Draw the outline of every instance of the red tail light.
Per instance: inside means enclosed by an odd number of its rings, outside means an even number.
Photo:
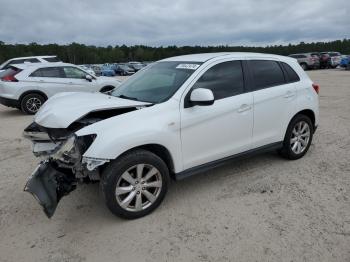
[[[313,83],[312,86],[316,93],[319,94],[320,86],[316,84]]]
[[[11,68],[7,69],[4,73],[4,75],[3,73],[1,79],[2,81],[11,82],[18,82],[18,81],[15,77],[15,75],[22,71],[22,70],[15,68]]]
[[[13,82],[18,82],[18,80],[13,76],[15,75],[6,75],[8,76],[3,76],[5,77],[1,78],[2,81]]]

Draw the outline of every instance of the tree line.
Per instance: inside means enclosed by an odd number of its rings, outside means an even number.
[[[67,45],[29,43],[31,44],[8,44],[0,41],[0,63],[12,58],[17,57],[43,55],[57,55],[62,61],[77,64],[96,64],[135,61],[155,61],[164,58],[173,56],[197,53],[214,52],[254,52],[286,55],[294,53],[330,51],[337,51],[343,54],[350,54],[350,39],[337,40],[326,42],[316,42],[308,43],[300,42],[299,44],[277,45],[270,45],[262,47],[246,46],[230,46],[226,45],[214,46],[182,46],[152,47],[143,45],[125,46],[127,45],[100,47],[76,43],[72,43]]]

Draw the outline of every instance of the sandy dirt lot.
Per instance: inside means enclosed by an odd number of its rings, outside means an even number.
[[[23,129],[33,119],[16,110],[0,106],[0,261],[136,261],[328,261],[350,261],[350,72],[335,70],[309,71],[311,78],[321,86],[320,102],[321,106],[320,124],[309,152],[304,158],[297,161],[286,161],[274,153],[261,155],[242,161],[237,161],[216,169],[179,182],[173,182],[165,201],[153,214],[138,220],[128,221],[114,217],[104,205],[97,184],[82,186],[61,201],[54,217],[49,221],[33,198],[22,190],[27,178],[36,166],[38,160],[32,155],[30,143],[20,137]]]

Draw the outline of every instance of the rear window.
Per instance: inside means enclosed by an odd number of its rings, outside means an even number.
[[[22,70],[19,69],[14,67],[11,67],[2,72],[0,72],[0,78],[7,77],[5,76],[13,75]]]
[[[61,62],[61,60],[57,57],[49,57],[47,58],[43,58],[45,61],[50,62]]]
[[[4,71],[0,73],[0,79],[7,76],[13,76],[22,71],[21,69],[14,67],[10,66],[12,67],[8,68]]]
[[[263,89],[266,88],[283,84],[285,83],[285,80],[283,72],[278,62],[269,60],[251,60],[250,63],[252,70],[254,80],[255,90]]]
[[[283,62],[281,63],[286,73],[287,77],[287,82],[289,83],[293,82],[297,82],[301,80],[300,79],[296,72],[287,64]]]

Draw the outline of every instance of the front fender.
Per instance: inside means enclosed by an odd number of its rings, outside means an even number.
[[[165,147],[169,152],[173,160],[175,172],[182,171],[181,145],[180,130],[180,118],[178,105],[178,101],[168,101],[162,104],[156,105],[131,112],[98,122],[82,129],[76,132],[77,136],[82,136],[90,134],[97,134],[96,138],[83,156],[86,157],[108,159],[115,159],[125,152],[133,148],[150,144],[156,144]]]

